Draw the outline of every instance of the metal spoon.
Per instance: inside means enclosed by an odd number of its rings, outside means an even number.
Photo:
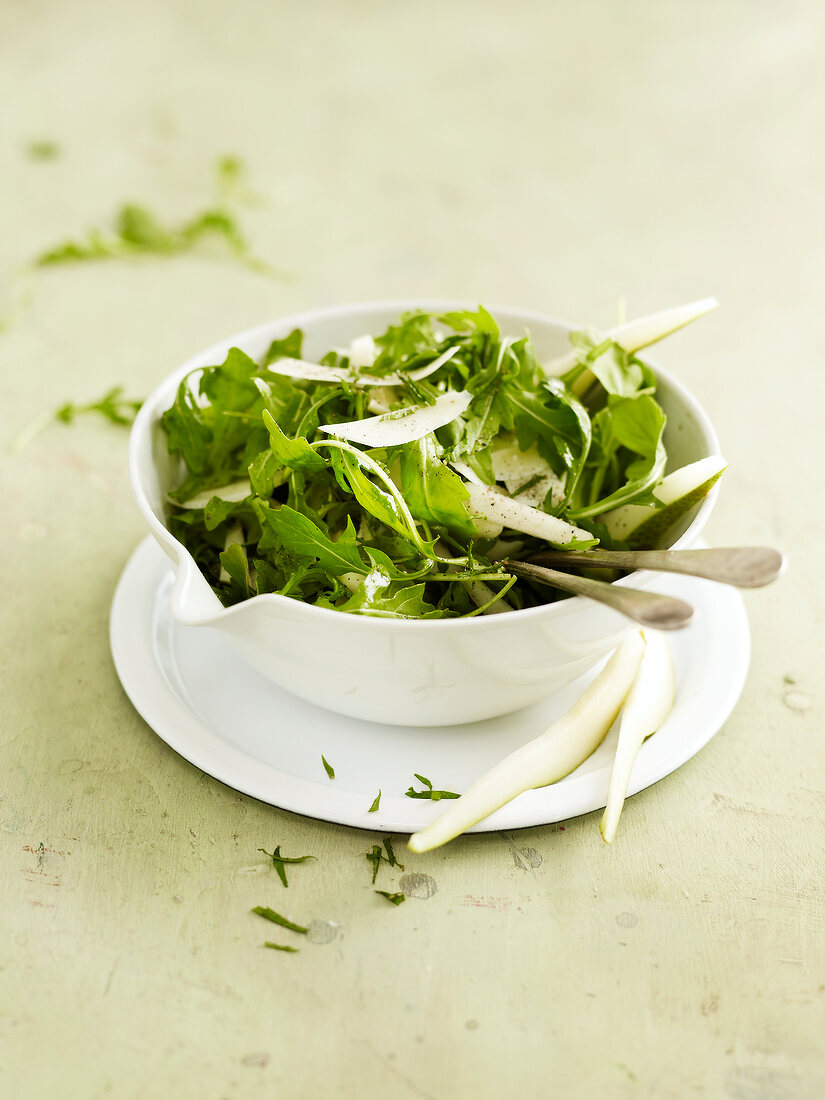
[[[505,560],[500,563],[509,573],[557,588],[572,594],[584,596],[607,605],[644,626],[665,630],[679,629],[689,623],[694,613],[693,607],[680,599],[639,589],[621,587],[602,581],[577,576],[529,563]]]
[[[745,588],[764,586],[777,579],[785,569],[785,559],[779,551],[765,547],[733,547],[693,550],[672,551],[668,550],[614,551],[597,549],[585,551],[547,551],[530,557],[530,562],[538,565],[586,568],[592,567],[610,567],[626,570],[642,569],[690,575]]]

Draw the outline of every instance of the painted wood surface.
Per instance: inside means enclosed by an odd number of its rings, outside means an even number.
[[[822,7],[814,4],[450,4],[121,3],[6,4],[0,14],[2,286],[7,307],[21,306],[0,338],[2,524],[0,870],[0,1094],[10,1097],[240,1098],[696,1097],[766,1100],[825,1096],[822,856],[825,832],[821,412],[823,406]],[[774,543],[792,555],[784,582],[747,598],[755,645],[748,685],[728,725],[694,761],[629,803],[613,848],[602,843],[595,814],[557,826],[465,839],[425,857],[397,851],[406,871],[380,871],[379,888],[409,890],[398,909],[373,893],[365,855],[376,837],[284,813],[229,790],[175,756],[134,712],[118,684],[108,651],[107,615],[116,579],[143,531],[127,485],[125,431],[90,420],[51,426],[15,456],[6,443],[45,407],[95,397],[118,381],[140,396],[191,353],[228,333],[303,306],[420,293],[508,303],[610,325],[621,293],[631,316],[714,293],[724,308],[664,348],[660,359],[704,400],[731,466],[708,534],[713,543]],[[180,218],[213,201],[212,162],[224,152],[245,157],[254,194],[240,216],[257,252],[295,273],[280,283],[208,255],[43,270],[28,302],[10,273],[36,253],[105,220],[127,198]],[[318,860],[292,869],[287,892],[257,849],[275,845]],[[249,911],[266,904],[309,926],[306,937],[275,929]],[[27,144],[48,138],[60,146],[55,159],[32,159]],[[298,945],[298,955],[263,949],[266,938]]]

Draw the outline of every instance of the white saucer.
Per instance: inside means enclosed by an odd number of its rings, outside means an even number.
[[[459,792],[509,752],[544,731],[580,695],[593,673],[551,698],[511,715],[463,726],[428,728],[386,726],[339,716],[294,697],[249,667],[216,630],[179,625],[168,611],[173,576],[166,558],[149,536],[134,551],[118,584],[111,611],[110,638],[115,665],[124,689],[143,718],[168,745],[201,770],[237,790],[278,807],[320,819],[373,830],[411,832],[426,824],[443,809],[440,803],[405,797],[416,772],[428,777],[436,788]],[[750,639],[743,601],[735,589],[705,581],[662,575],[657,589],[681,596],[697,608],[693,625],[669,636],[676,672],[676,706],[664,726],[642,746],[628,790],[633,794],[674,771],[703,747],[727,720],[741,692],[749,663]],[[473,828],[473,832],[510,829],[556,822],[604,807],[615,742],[615,730],[579,769],[555,785],[523,794]],[[322,753],[335,769],[335,780],[327,779],[321,760]],[[380,787],[382,796],[378,813],[367,813]]]

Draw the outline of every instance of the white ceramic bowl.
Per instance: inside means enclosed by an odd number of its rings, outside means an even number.
[[[221,630],[248,662],[285,689],[338,713],[391,724],[428,726],[464,723],[497,716],[524,707],[582,675],[613,647],[628,628],[628,620],[612,610],[579,597],[506,614],[449,620],[391,620],[351,615],[316,607],[270,593],[224,609],[186,549],[168,531],[166,494],[182,477],[179,460],[170,458],[159,422],[163,411],[172,404],[179,381],[192,370],[222,362],[229,348],[236,345],[257,360],[273,341],[299,326],[305,333],[304,354],[310,359],[359,335],[380,332],[406,310],[419,308],[434,312],[476,307],[461,302],[409,300],[357,304],[317,310],[281,318],[226,339],[191,358],[159,385],[144,404],[134,424],[130,442],[130,478],[138,506],[177,574],[170,605],[175,618],[184,624]],[[661,368],[653,364],[659,383],[658,396],[668,416],[665,438],[670,470],[719,451],[715,433],[699,402]],[[552,358],[569,349],[567,334],[573,327],[540,314],[496,307],[493,311],[504,333],[518,336],[529,330],[540,361]],[[696,541],[717,496],[714,488],[693,516],[686,517],[672,546],[686,549]],[[616,583],[643,588],[654,578],[651,573],[637,572]]]

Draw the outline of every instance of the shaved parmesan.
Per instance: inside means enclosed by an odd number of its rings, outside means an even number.
[[[320,425],[318,429],[339,439],[344,439],[370,447],[391,447],[418,440],[456,419],[469,406],[473,394],[466,392],[449,392],[437,398],[433,405],[414,405],[400,410],[361,420],[337,424]]]
[[[351,385],[363,387],[400,385],[407,379],[419,381],[431,375],[447,362],[461,349],[456,344],[427,365],[410,372],[398,373],[381,377],[358,372],[356,363],[352,361],[349,369],[338,368],[301,359],[289,358],[278,359],[266,367],[270,372],[298,379],[334,383],[346,382]]]

